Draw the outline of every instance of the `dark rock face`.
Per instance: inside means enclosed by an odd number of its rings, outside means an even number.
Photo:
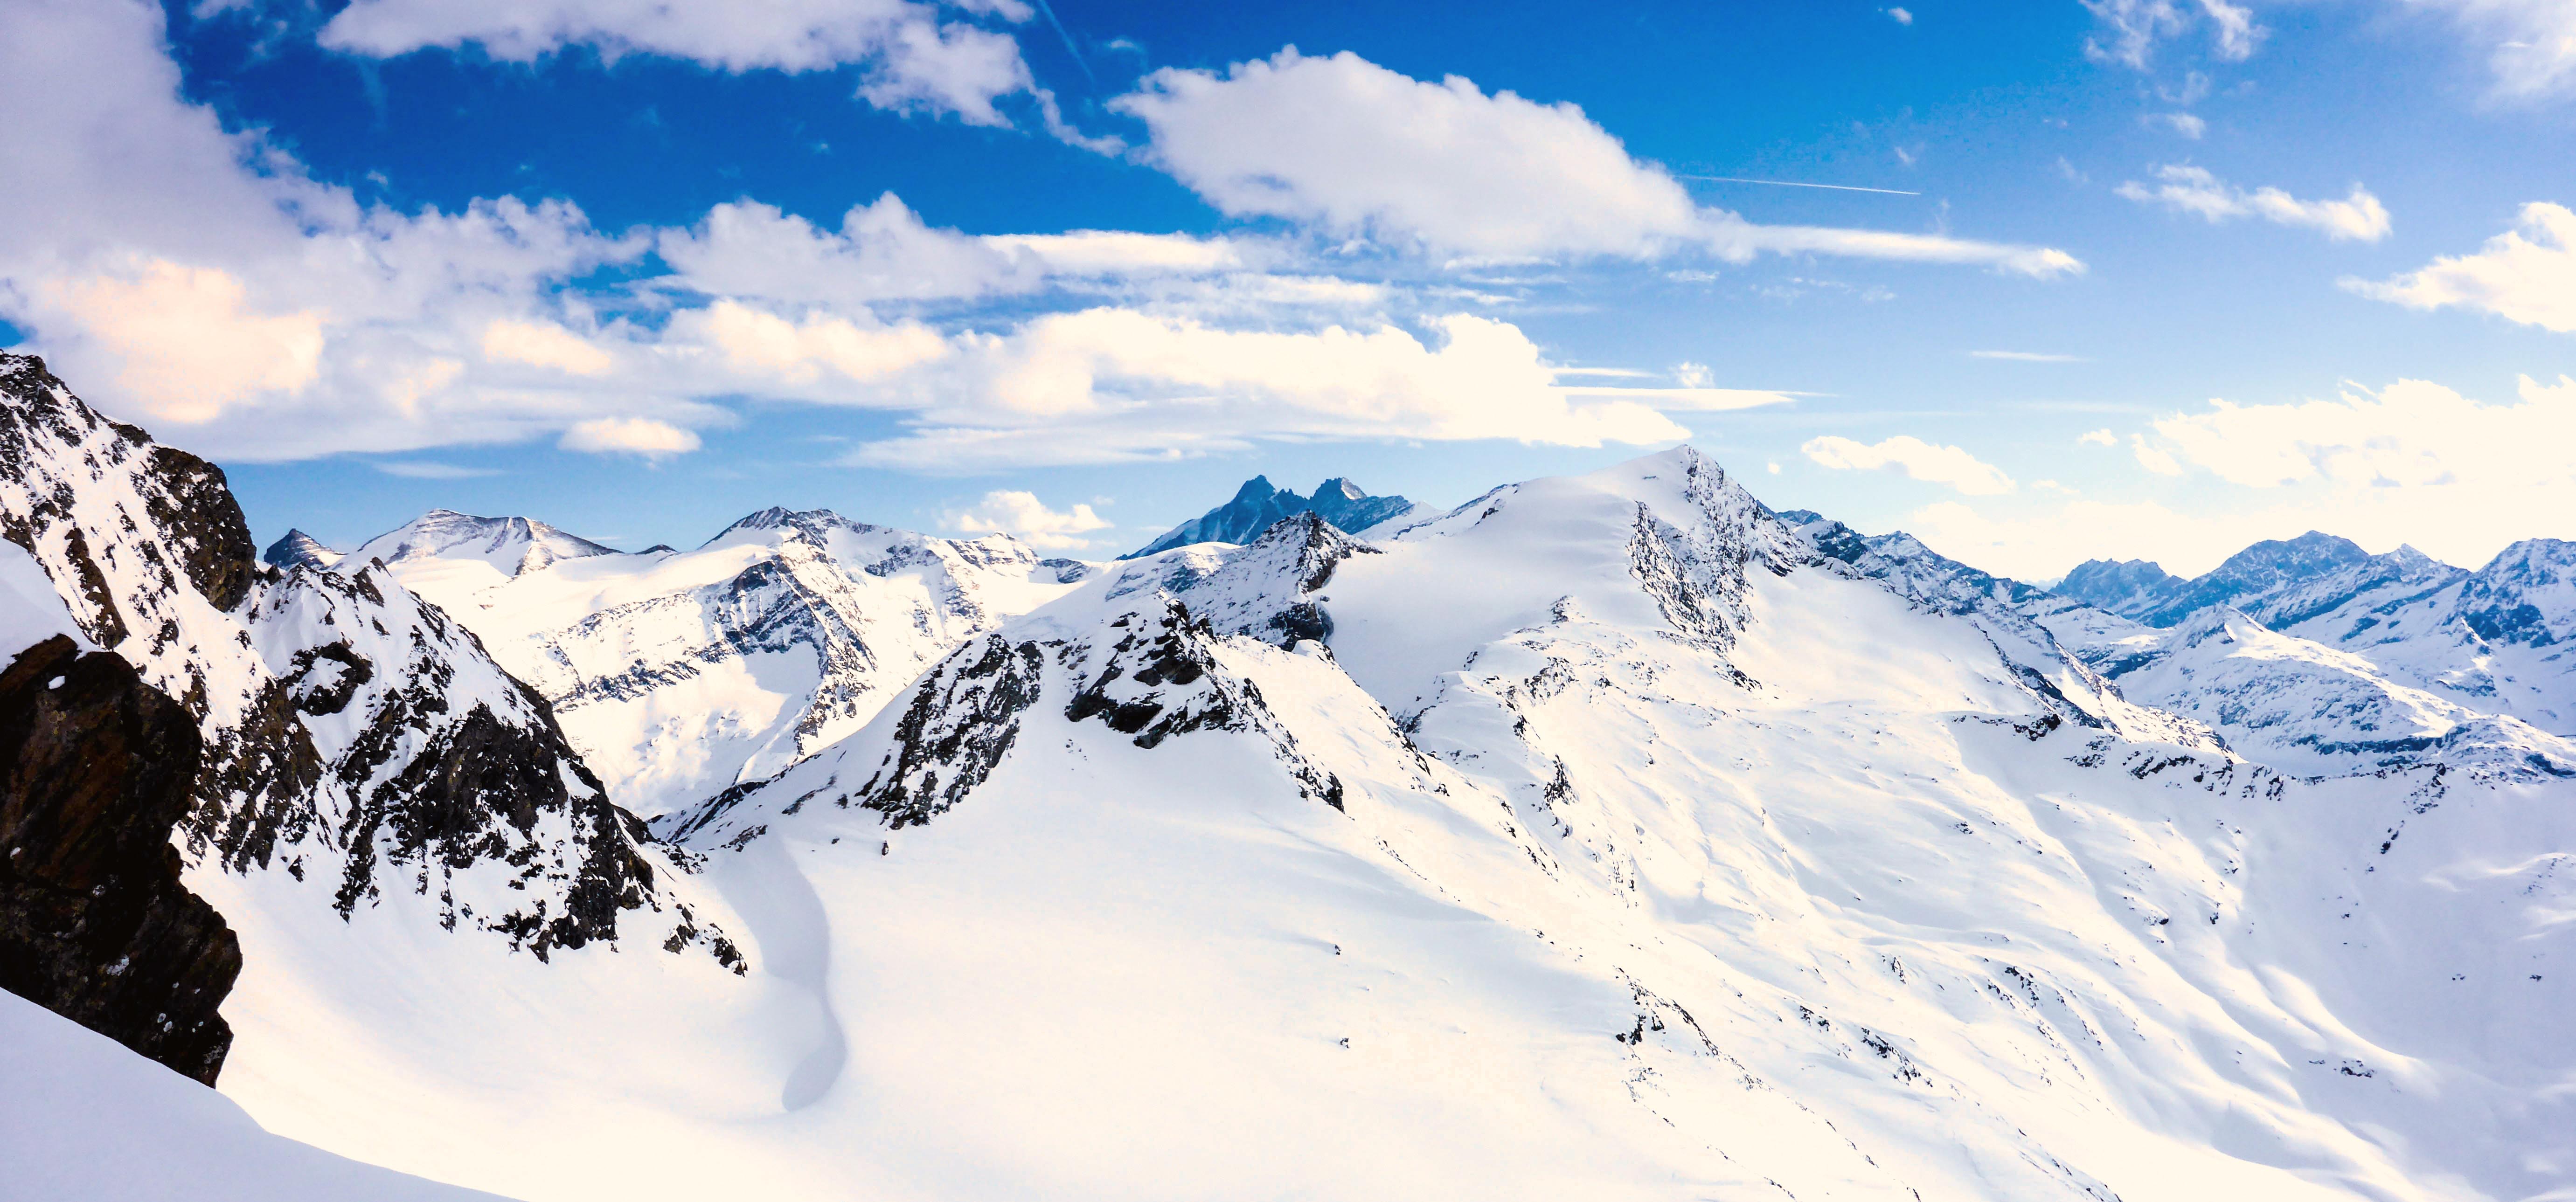
[[[861,789],[860,806],[885,813],[893,830],[923,823],[954,806],[987,778],[1018,738],[1021,714],[1036,703],[1041,689],[1043,658],[1038,644],[988,637],[953,654],[919,686],[896,731],[897,742],[888,759]]]
[[[1200,542],[1248,543],[1286,518],[1308,513],[1317,514],[1343,531],[1360,531],[1415,509],[1415,504],[1400,496],[1371,496],[1344,478],[1327,479],[1310,498],[1273,485],[1263,475],[1246,482],[1230,502],[1171,530],[1143,548],[1119,558],[1130,559]]]
[[[133,666],[111,653],[80,654],[69,638],[57,637],[21,652],[0,677],[0,848],[0,984],[201,1082],[213,1085],[233,1037],[217,1010],[242,967],[237,938],[213,908],[180,884],[181,858],[169,841],[173,825],[188,812],[201,753],[196,723],[179,704],[142,682]]]

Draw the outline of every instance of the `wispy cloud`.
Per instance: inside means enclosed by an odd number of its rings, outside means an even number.
[[[2276,187],[2261,187],[2249,192],[2218,180],[2208,169],[2187,165],[2165,165],[2155,173],[2159,183],[2152,188],[2134,181],[2124,182],[2114,191],[2125,198],[2199,216],[2213,223],[2255,216],[2272,223],[2314,229],[2334,240],[2380,241],[2391,232],[2390,216],[2380,200],[2357,183],[2347,198],[2339,200],[2301,200]]]
[[[2060,363],[2087,362],[2083,357],[2065,354],[2006,350],[1974,350],[1967,353],[1972,357],[1980,359],[2027,362]]]
[[[435,461],[409,460],[374,461],[368,465],[380,473],[398,477],[429,480],[452,480],[494,476],[501,474],[495,469],[475,468]]]
[[[1913,479],[1945,485],[1967,495],[1994,495],[2012,492],[2016,486],[2008,475],[1957,446],[1933,444],[1910,436],[1898,435],[1872,445],[1837,436],[1815,437],[1800,448],[1810,460],[1827,468],[1854,470],[1896,469]]]

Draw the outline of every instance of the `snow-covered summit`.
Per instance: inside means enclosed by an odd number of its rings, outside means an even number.
[[[377,559],[393,566],[416,560],[436,559],[450,563],[479,562],[505,578],[568,559],[615,554],[616,550],[533,519],[522,517],[481,517],[435,508],[412,521],[367,541],[349,555],[349,562],[361,565]]]
[[[299,529],[292,529],[270,545],[262,556],[262,562],[282,570],[291,570],[298,567],[328,569],[343,558],[343,553],[333,549]]]

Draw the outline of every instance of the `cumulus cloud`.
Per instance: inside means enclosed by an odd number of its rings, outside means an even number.
[[[1228,215],[1284,218],[1335,233],[1455,255],[1503,259],[1598,256],[1649,259],[1695,248],[1739,261],[1765,250],[1990,265],[2038,276],[2081,269],[2065,252],[1916,234],[1756,225],[1728,211],[1700,208],[1667,170],[1632,158],[1618,140],[1570,103],[1542,104],[1506,91],[1488,94],[1463,77],[1420,81],[1347,53],[1309,58],[1292,48],[1224,71],[1162,68],[1110,106],[1148,126],[1151,159]]]
[[[563,449],[583,452],[633,454],[653,461],[699,449],[701,442],[698,434],[660,421],[648,418],[627,417],[589,419],[573,424],[558,442]]]
[[[1453,440],[1492,438],[1565,446],[1652,443],[1687,437],[1687,431],[1638,398],[1559,386],[1536,345],[1512,324],[1469,315],[1431,319],[1428,340],[1396,326],[1288,331],[1223,329],[1186,318],[1112,307],[1038,316],[1006,335],[961,335],[954,356],[893,381],[882,395],[919,413],[913,434],[860,447],[852,461],[872,465],[943,466],[961,470],[1002,464],[1116,462],[1241,449],[1254,437],[1342,437]]]
[[[2560,332],[2576,332],[2576,213],[2558,204],[2534,203],[2523,207],[2516,228],[2489,240],[2477,254],[2440,257],[2419,270],[2379,282],[2345,278],[2341,285],[2362,295],[2423,310],[2454,306],[2497,314],[2516,322]]]
[[[1933,444],[1910,436],[1897,435],[1872,445],[1837,436],[1818,437],[1802,445],[1801,450],[1811,461],[1827,468],[1861,470],[1895,468],[1913,479],[1945,485],[1967,495],[1994,495],[2012,492],[2015,486],[2010,476],[1959,447]]]
[[[2224,182],[2202,167],[2166,164],[2155,173],[2159,182],[2153,189],[2134,181],[2124,182],[2115,191],[2123,197],[2198,216],[2215,223],[2247,217],[2259,217],[2273,223],[2314,229],[2334,240],[2379,241],[2390,233],[2390,217],[2379,200],[2357,183],[2343,200],[2301,200],[2278,188],[2266,186],[2247,192]]]
[[[299,393],[317,379],[323,344],[320,314],[308,309],[292,313],[261,313],[249,307],[243,282],[222,269],[190,267],[152,257],[107,264],[94,273],[37,278],[33,290],[39,305],[80,325],[118,366],[114,383],[153,418],[190,424],[213,420],[229,408],[265,392]]]
[[[2223,0],[2197,0],[2193,3],[2179,3],[2175,0],[2083,0],[2085,8],[2092,13],[2101,28],[2084,43],[2085,54],[2097,61],[2115,63],[2145,71],[2158,45],[2207,23],[2213,56],[2226,61],[2243,61],[2251,56],[2270,31],[2256,23],[2249,8]]]
[[[1068,550],[1088,547],[1092,540],[1080,536],[1088,532],[1111,528],[1112,523],[1098,516],[1091,505],[1078,503],[1063,511],[1050,510],[1031,491],[999,490],[988,493],[973,507],[944,515],[943,526],[952,531],[971,534],[1005,533],[1044,550]]]
[[[743,376],[765,377],[772,383],[801,389],[824,382],[863,383],[889,378],[915,366],[947,357],[953,348],[941,335],[916,322],[887,325],[816,312],[795,320],[730,300],[674,315],[671,331],[673,341],[710,350],[726,367]],[[829,398],[829,389],[811,395]]]
[[[1125,279],[1169,275],[1210,275],[1268,263],[1276,255],[1242,239],[1084,229],[1060,234],[975,236],[930,226],[892,193],[846,211],[836,232],[769,205],[747,200],[718,204],[693,228],[663,230],[655,246],[674,274],[656,283],[730,298],[853,309],[888,301],[961,300],[1030,293],[1066,279]]]
[[[1005,125],[994,101],[1031,88],[1031,76],[1011,36],[967,22],[947,19],[942,6],[905,0],[768,0],[755,4],[677,4],[653,0],[354,0],[321,29],[321,44],[339,51],[384,59],[424,49],[474,46],[497,60],[527,62],[573,46],[591,47],[605,59],[644,54],[688,60],[719,70],[819,71],[854,64],[863,68],[858,96],[883,109],[953,114],[972,124]],[[1022,22],[1033,14],[1020,0],[992,0],[948,7]]]
[[[570,201],[483,200],[452,210],[367,207],[255,136],[226,133],[210,108],[185,101],[157,6],[137,0],[0,5],[0,111],[0,159],[48,186],[0,190],[0,315],[108,412],[185,425],[188,446],[227,459],[257,461],[547,439],[568,450],[659,457],[687,453],[737,396],[871,407],[892,413],[904,432],[856,451],[856,462],[934,470],[1057,462],[1109,462],[1240,449],[1261,438],[1503,439],[1554,445],[1653,444],[1687,435],[1671,415],[1781,403],[1794,394],[1726,387],[1696,368],[1674,388],[1570,386],[1519,326],[1454,311],[1485,300],[1300,273],[1297,240],[1101,231],[982,237],[934,227],[889,195],[822,224],[747,199],[718,206],[688,229],[602,232]],[[2067,271],[2062,253],[1913,235],[1753,225],[1683,199],[1678,211],[1691,244],[1730,255],[1795,248]],[[1335,69],[1449,96],[1469,125],[1503,112],[1496,149],[1549,150],[1519,130],[1608,148],[1594,159],[1641,198],[1679,189],[1572,110],[1407,80],[1351,59]],[[497,53],[537,55],[580,30],[521,22]],[[709,52],[710,63],[795,62],[787,50]],[[1540,241],[1588,238],[1576,220],[1540,215]],[[411,11],[398,0],[374,0],[342,10],[372,21]],[[596,17],[608,9],[542,3],[518,12]],[[467,2],[452,20],[499,20],[497,7]],[[1280,73],[1313,61],[1286,55],[1259,68]]]
[[[2078,437],[2079,444],[2093,446],[2112,446],[2117,444],[2117,436],[2109,429],[2105,428],[2086,432]]]
[[[2205,412],[2174,415],[2151,423],[2158,441],[2181,461],[2241,486],[2270,488],[2320,482],[2355,488],[2408,489],[2458,485],[2468,480],[2566,483],[2576,479],[2576,465],[2564,452],[2576,442],[2576,381],[2546,387],[2526,377],[2520,385],[2521,404],[2487,405],[2436,384],[2406,379],[2375,393],[2353,388],[2334,399],[2248,407],[2214,399]]]

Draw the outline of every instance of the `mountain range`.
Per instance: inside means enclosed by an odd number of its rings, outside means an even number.
[[[1119,558],[1134,559],[1197,543],[1247,543],[1282,519],[1301,513],[1316,513],[1340,529],[1362,534],[1420,513],[1421,507],[1399,496],[1372,496],[1342,477],[1326,480],[1307,496],[1274,485],[1263,475],[1246,481],[1230,501],[1161,535],[1142,548]]]
[[[113,1180],[196,1180],[206,1196],[446,1196],[441,1182],[516,1198],[1427,1196],[1709,1198],[2536,1198],[2576,1189],[2571,854],[2576,852],[2576,544],[2534,538],[2472,572],[2319,535],[2254,546],[2198,581],[2100,561],[2043,590],[1808,511],[1775,511],[1689,446],[1586,475],[1505,484],[1445,513],[1331,482],[1307,498],[1254,479],[1232,501],[1120,561],[1049,558],[1006,536],[939,540],[814,511],[754,513],[693,550],[617,551],[532,520],[435,512],[343,555],[292,533],[259,562],[218,469],[97,416],[31,358],[0,357],[0,634],[24,647],[0,682],[0,778],[60,782],[1,815],[0,917],[94,912],[172,936],[120,961],[61,919],[0,923],[12,962],[54,965],[3,1000],[9,1072],[69,1104],[2,1089],[16,1170],[58,1197],[106,1192]],[[155,777],[108,749],[145,738],[195,749],[194,768]],[[198,1039],[160,1042],[134,1002],[185,994]]]

